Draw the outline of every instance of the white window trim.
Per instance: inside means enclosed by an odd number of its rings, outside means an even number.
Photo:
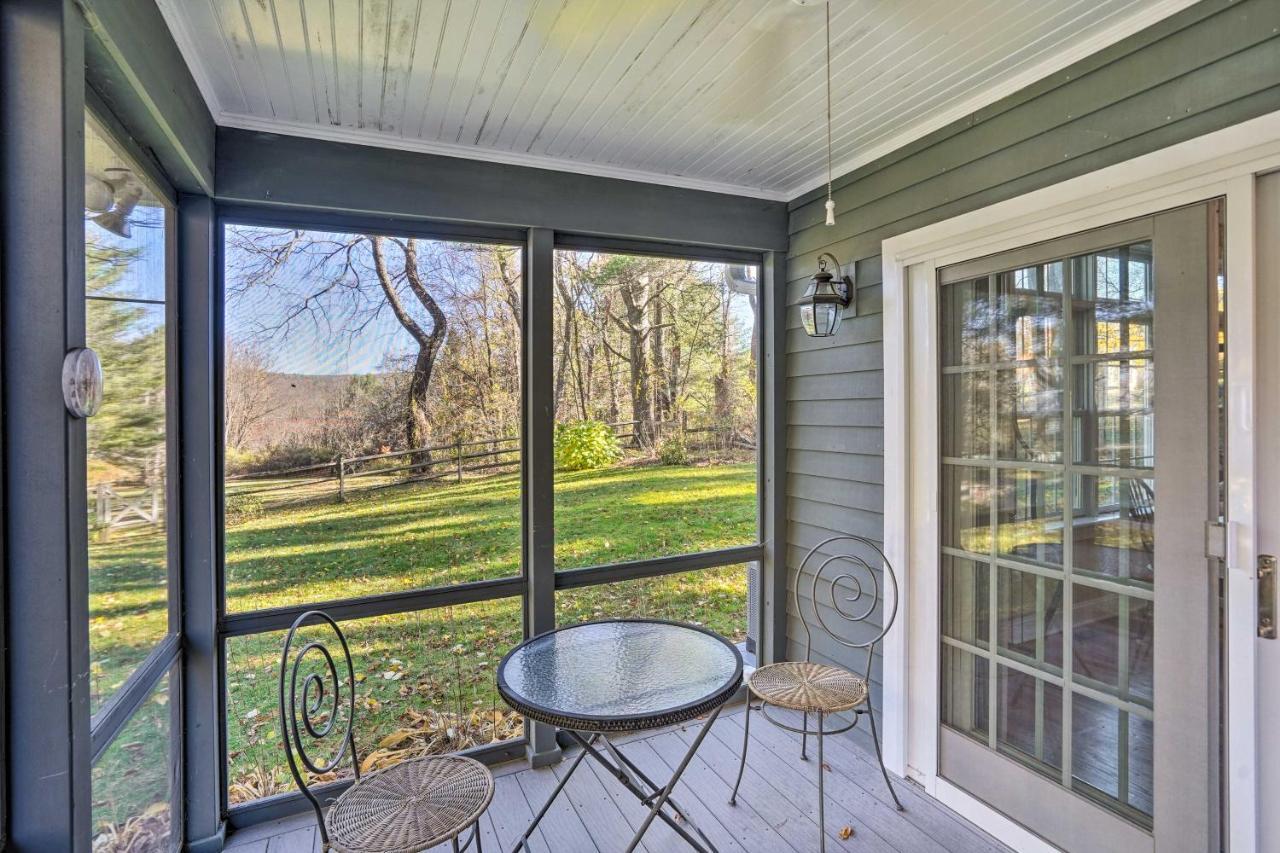
[[[1254,602],[1255,595],[1254,342],[1254,176],[1280,168],[1280,111],[1116,165],[888,239],[883,243],[884,387],[907,390],[886,397],[884,419],[884,535],[887,558],[901,570],[903,602],[884,646],[883,729],[885,762],[892,771],[918,781],[927,792],[1018,850],[1053,850],[1042,839],[938,776],[938,471],[936,275],[937,268],[1219,196],[1226,196],[1229,347],[1227,373],[1228,504],[1226,726],[1227,835],[1232,851],[1257,849],[1257,806]]]

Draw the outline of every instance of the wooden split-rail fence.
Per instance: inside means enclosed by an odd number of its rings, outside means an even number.
[[[339,456],[332,461],[277,470],[242,473],[228,476],[226,493],[229,501],[257,500],[277,504],[317,500],[328,496],[342,503],[351,494],[419,482],[461,482],[464,478],[490,476],[514,472],[520,465],[520,437],[514,436],[464,441],[425,447],[351,456]],[[690,435],[726,433],[726,442],[733,440],[722,427],[690,427],[684,420],[656,424],[655,438],[677,431]],[[608,424],[624,444],[634,439],[637,420]],[[717,441],[714,434],[708,445]]]

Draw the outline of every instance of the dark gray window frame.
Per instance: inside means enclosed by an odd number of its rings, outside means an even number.
[[[351,232],[372,231],[397,236],[523,246],[524,329],[522,463],[523,575],[477,582],[236,613],[225,613],[222,492],[223,454],[221,430],[209,431],[214,447],[212,543],[215,557],[217,680],[216,697],[205,685],[204,708],[191,714],[207,716],[211,698],[216,701],[218,813],[233,830],[301,811],[306,805],[299,793],[286,793],[231,807],[226,798],[225,640],[287,627],[302,612],[318,605],[342,620],[417,611],[476,601],[522,597],[526,637],[552,628],[555,622],[554,591],[765,560],[764,536],[778,504],[765,462],[766,449],[778,443],[768,435],[768,397],[776,395],[779,379],[761,357],[757,375],[759,432],[757,541],[746,546],[555,572],[554,562],[552,424],[549,404],[552,349],[552,258],[557,248],[592,250],[750,264],[760,269],[762,285],[768,280],[766,264],[782,254],[560,233],[544,228],[519,229],[338,212],[283,205],[215,204],[211,212],[214,259],[210,305],[214,424],[221,422],[223,391],[222,359],[225,225],[240,224]],[[552,728],[527,723],[525,737],[469,750],[465,753],[492,764],[524,755],[534,764],[552,763],[560,754]],[[760,318],[765,356],[777,347],[767,300],[762,300]],[[327,794],[340,792],[349,783],[337,782],[323,789]]]

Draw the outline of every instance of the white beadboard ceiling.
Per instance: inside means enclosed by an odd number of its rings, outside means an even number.
[[[826,181],[823,5],[789,0],[159,0],[159,4],[217,122],[222,125],[560,169],[788,200]],[[832,0],[834,162],[837,175],[909,142],[1191,4],[1194,0]]]

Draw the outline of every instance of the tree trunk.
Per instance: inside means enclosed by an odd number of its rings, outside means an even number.
[[[387,270],[383,248],[386,238],[373,236],[370,240],[375,269],[380,285],[397,320],[418,343],[418,351],[406,401],[406,439],[410,449],[425,448],[429,442],[427,412],[428,396],[434,366],[447,331],[447,318],[422,280],[418,269],[416,240],[411,239],[399,244],[404,252],[404,273],[410,290],[431,318],[432,326],[429,332],[424,329],[404,306],[401,296]],[[410,457],[414,464],[425,465],[430,462],[430,454],[425,450]]]
[[[635,422],[633,443],[636,447],[647,448],[652,446],[654,433],[654,418],[651,379],[647,349],[647,340],[649,333],[646,301],[647,283],[643,281],[634,281],[623,286],[621,292],[626,311],[626,321],[623,327],[628,336],[628,353],[630,365],[630,394],[632,401],[632,418]]]
[[[714,417],[718,428],[732,429],[733,378],[730,367],[730,352],[729,341],[730,319],[729,291],[726,284],[721,290],[720,366],[718,373],[714,380]]]
[[[656,296],[652,300],[653,312],[653,322],[650,334],[651,354],[655,386],[654,403],[656,421],[662,423],[671,419],[674,401],[670,393],[670,382],[665,349],[665,333],[664,302],[662,298]]]
[[[407,441],[410,448],[427,447],[429,440],[427,414],[428,396],[433,369],[433,360],[426,350],[419,350],[409,387],[406,414],[406,431]],[[425,451],[419,455],[419,462],[430,462],[430,454]]]

